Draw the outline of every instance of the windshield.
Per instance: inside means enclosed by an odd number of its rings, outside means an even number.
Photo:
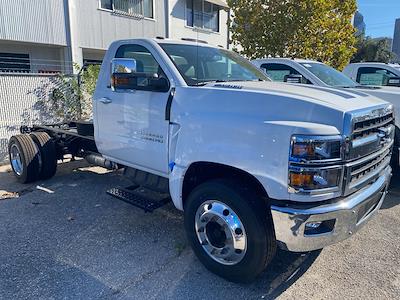
[[[188,85],[195,86],[203,85],[210,82],[250,81],[257,81],[262,80],[270,81],[266,75],[247,60],[234,52],[223,49],[193,45],[171,44],[163,44],[159,44],[171,59]]]
[[[318,63],[302,63],[302,65],[326,84],[330,86],[337,87],[356,87],[358,84],[348,77],[342,73],[331,67],[324,64]]]

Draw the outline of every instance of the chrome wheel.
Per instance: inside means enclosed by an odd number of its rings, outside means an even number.
[[[21,156],[21,152],[19,148],[16,144],[11,145],[10,154],[11,164],[13,169],[15,173],[20,177],[23,172],[23,165]]]
[[[245,255],[247,248],[247,238],[244,226],[236,213],[226,204],[216,200],[208,200],[199,207],[195,216],[195,228],[198,239],[204,250],[211,258],[220,263],[226,265],[234,265],[240,262]]]

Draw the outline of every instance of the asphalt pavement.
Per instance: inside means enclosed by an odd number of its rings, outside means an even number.
[[[170,204],[150,214],[105,194],[110,187],[129,185],[119,172],[111,172],[101,168],[88,166],[83,160],[61,164],[55,177],[50,180],[28,185],[17,184],[8,166],[0,167],[0,299],[272,299],[277,297],[284,299],[399,299],[400,293],[400,178],[395,178],[388,196],[379,214],[356,234],[347,240],[319,251],[302,254],[278,251],[276,258],[258,280],[248,285],[230,283],[207,271],[194,255],[187,243],[183,228],[183,215]]]

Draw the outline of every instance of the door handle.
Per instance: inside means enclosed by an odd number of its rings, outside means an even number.
[[[100,98],[99,101],[104,104],[108,104],[112,103],[112,100],[111,99],[107,97],[102,97],[104,98]]]

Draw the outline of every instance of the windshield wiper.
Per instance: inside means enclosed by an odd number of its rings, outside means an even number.
[[[261,79],[248,80],[250,79],[234,79],[232,80],[214,80],[204,81],[193,84],[195,86],[203,86],[212,83],[223,83],[236,82],[249,81],[253,82],[258,81],[265,81]]]
[[[213,83],[217,83],[228,82],[225,80],[210,80],[208,81],[204,81],[193,84],[195,86],[202,86]]]
[[[354,86],[351,88],[366,89],[380,89],[380,87],[374,86],[358,85]]]

